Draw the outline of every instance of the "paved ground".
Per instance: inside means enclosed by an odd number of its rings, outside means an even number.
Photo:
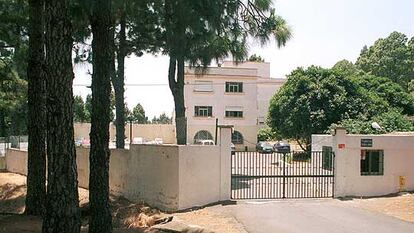
[[[405,221],[379,213],[357,207],[351,202],[330,199],[318,200],[311,200],[288,200],[268,202],[240,202],[236,205],[220,206],[210,207],[212,211],[216,211],[233,216],[244,226],[246,231],[251,233],[327,233],[414,233],[414,223]]]

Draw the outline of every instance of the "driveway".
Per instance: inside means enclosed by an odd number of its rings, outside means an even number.
[[[244,226],[247,232],[254,233],[339,233],[414,233],[414,223],[408,222],[392,217],[356,207],[346,201],[342,201],[333,199],[308,199],[306,200],[289,200],[266,202],[240,202],[236,205],[218,206],[210,207],[212,211],[217,211],[234,217]]]

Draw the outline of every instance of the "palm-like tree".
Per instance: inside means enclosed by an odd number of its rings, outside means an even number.
[[[179,1],[164,0],[160,12],[162,19],[162,25],[165,30],[165,36],[164,51],[170,58],[168,75],[169,85],[174,98],[175,106],[176,135],[178,144],[186,144],[187,132],[184,97],[184,67],[185,61],[192,66],[206,67],[213,59],[217,60],[225,58],[231,55],[236,62],[240,62],[246,59],[248,54],[248,38],[258,39],[263,45],[273,37],[277,43],[278,47],[283,47],[292,36],[290,28],[282,17],[276,15],[271,0],[254,1],[250,0],[215,0],[201,1],[183,0]]]

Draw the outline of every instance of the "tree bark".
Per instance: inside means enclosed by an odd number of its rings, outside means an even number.
[[[47,120],[47,163],[48,167],[46,207],[45,215],[43,219],[43,233],[80,233],[80,215],[78,197],[78,186],[77,177],[76,154],[74,140],[73,115],[73,92],[72,88],[74,75],[72,64],[72,28],[70,20],[69,7],[69,0],[47,0],[45,9],[46,15],[46,88],[47,93],[46,98]]]
[[[116,78],[112,80],[115,92],[115,97],[116,119],[116,148],[124,148],[125,144],[125,113],[124,90],[124,68],[126,53],[126,20],[125,11],[122,9],[120,20],[119,45],[117,53],[117,73]]]
[[[175,113],[176,133],[177,145],[186,145],[187,141],[187,122],[185,114],[184,88],[184,57],[180,56],[177,60],[174,56],[170,56],[169,71],[168,77],[170,89],[172,93],[174,99],[175,107]],[[177,74],[175,73],[177,69]]]
[[[92,104],[91,127],[90,138],[91,142],[90,155],[89,197],[91,214],[89,222],[89,233],[108,233],[112,232],[112,219],[109,204],[109,161],[110,157],[109,144],[110,103],[111,81],[113,62],[114,33],[111,15],[111,0],[95,0],[93,4],[91,19],[93,38],[92,44],[93,56],[92,95]]]
[[[46,120],[45,97],[45,79],[43,70],[45,57],[44,54],[44,0],[29,0],[29,44],[28,67],[27,73],[28,81],[28,163],[27,186],[27,194],[25,204],[26,204],[25,213],[31,215],[44,215],[46,196],[46,154],[45,150],[46,144],[45,124]]]
[[[7,135],[8,137],[7,132],[5,118],[5,114],[3,109],[0,109],[0,137],[5,137],[6,140],[7,138],[6,139]]]

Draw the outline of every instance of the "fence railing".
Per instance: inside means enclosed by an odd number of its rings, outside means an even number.
[[[7,149],[12,148],[20,149],[23,150],[27,150],[28,146],[28,136],[24,135],[19,135],[17,136],[12,136],[4,137],[0,137],[0,156],[5,156],[6,154]]]

